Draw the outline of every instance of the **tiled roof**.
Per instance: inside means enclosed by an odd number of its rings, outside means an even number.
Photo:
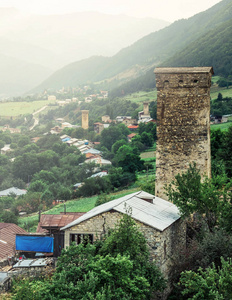
[[[94,208],[76,220],[62,228],[61,227],[61,231],[67,229],[102,213],[114,210],[126,214],[125,205],[131,208],[131,214],[132,218],[156,229],[160,231],[164,231],[168,227],[180,218],[179,210],[174,204],[170,202],[143,191],[140,191],[111,201],[98,206]],[[153,201],[151,203],[145,200]]]
[[[0,260],[4,260],[14,255],[15,253],[15,238],[16,234],[27,234],[27,232],[15,224],[9,223],[0,223]]]

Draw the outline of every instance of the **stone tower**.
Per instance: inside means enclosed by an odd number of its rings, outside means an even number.
[[[156,169],[156,196],[167,199],[165,188],[164,190],[165,185],[170,183],[178,173],[181,173],[186,171],[190,163],[196,162],[197,168],[199,168],[202,176],[204,174],[210,177],[211,173],[210,128],[210,95],[211,77],[213,73],[212,67],[201,67],[197,68],[155,68],[157,95],[157,132]]]
[[[84,129],[88,129],[89,127],[89,110],[83,110],[81,111],[82,113],[82,128]]]
[[[143,102],[143,114],[146,115],[150,115],[149,110],[149,102]]]

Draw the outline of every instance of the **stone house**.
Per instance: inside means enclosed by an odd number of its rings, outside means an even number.
[[[122,217],[123,214],[130,212],[131,215],[144,235],[147,241],[151,256],[151,259],[156,261],[161,270],[167,278],[171,267],[171,257],[177,250],[185,244],[185,225],[181,220],[178,208],[174,204],[143,191],[139,191],[111,201],[94,208],[76,220],[60,229],[64,231],[64,247],[68,247],[73,242],[80,244],[83,238],[87,238],[92,242],[93,242],[102,237],[110,228],[114,228],[117,223]]]

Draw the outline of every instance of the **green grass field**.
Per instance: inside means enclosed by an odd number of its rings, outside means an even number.
[[[226,87],[222,88],[218,87],[212,87],[211,90],[211,94],[210,92],[211,99],[217,99],[218,95],[218,93],[221,93],[223,97],[232,97],[232,88],[230,85],[228,89]]]
[[[226,122],[228,123],[214,124],[210,126],[211,130],[221,129],[223,131],[229,130],[227,129],[229,128],[227,127],[232,126],[232,122]]]
[[[145,101],[150,101],[148,102],[155,101],[157,98],[157,90],[155,89],[152,91],[146,92],[144,91],[138,92],[128,95],[124,97],[122,99],[129,100],[132,102],[138,103],[138,104],[142,103],[141,104]]]
[[[0,101],[0,116],[4,117],[8,117],[12,116],[13,117],[21,115],[30,114],[51,103],[55,103],[56,102],[55,100],[51,101],[45,100],[40,100],[42,101],[24,102],[5,102],[1,103]]]
[[[65,203],[66,208],[66,212],[86,212],[94,208],[95,204],[97,200],[98,196],[92,196],[94,197],[83,198],[67,201]],[[29,232],[35,232],[38,224],[38,220],[39,218],[38,213],[34,213],[33,215],[21,217],[19,219],[19,226]],[[137,187],[133,188],[131,188],[126,190],[118,191],[120,192],[111,193],[110,196],[114,199],[127,195],[134,192],[138,191],[140,189]],[[44,214],[59,214],[64,211],[64,204],[62,203],[58,205],[57,205],[43,213]]]

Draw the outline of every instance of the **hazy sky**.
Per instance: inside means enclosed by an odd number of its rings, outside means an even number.
[[[124,14],[137,17],[153,17],[169,21],[173,21],[182,18],[187,18],[212,6],[222,0],[0,0],[0,7],[14,7],[27,12],[31,12],[39,14],[60,14],[81,11],[96,11],[113,14]]]

